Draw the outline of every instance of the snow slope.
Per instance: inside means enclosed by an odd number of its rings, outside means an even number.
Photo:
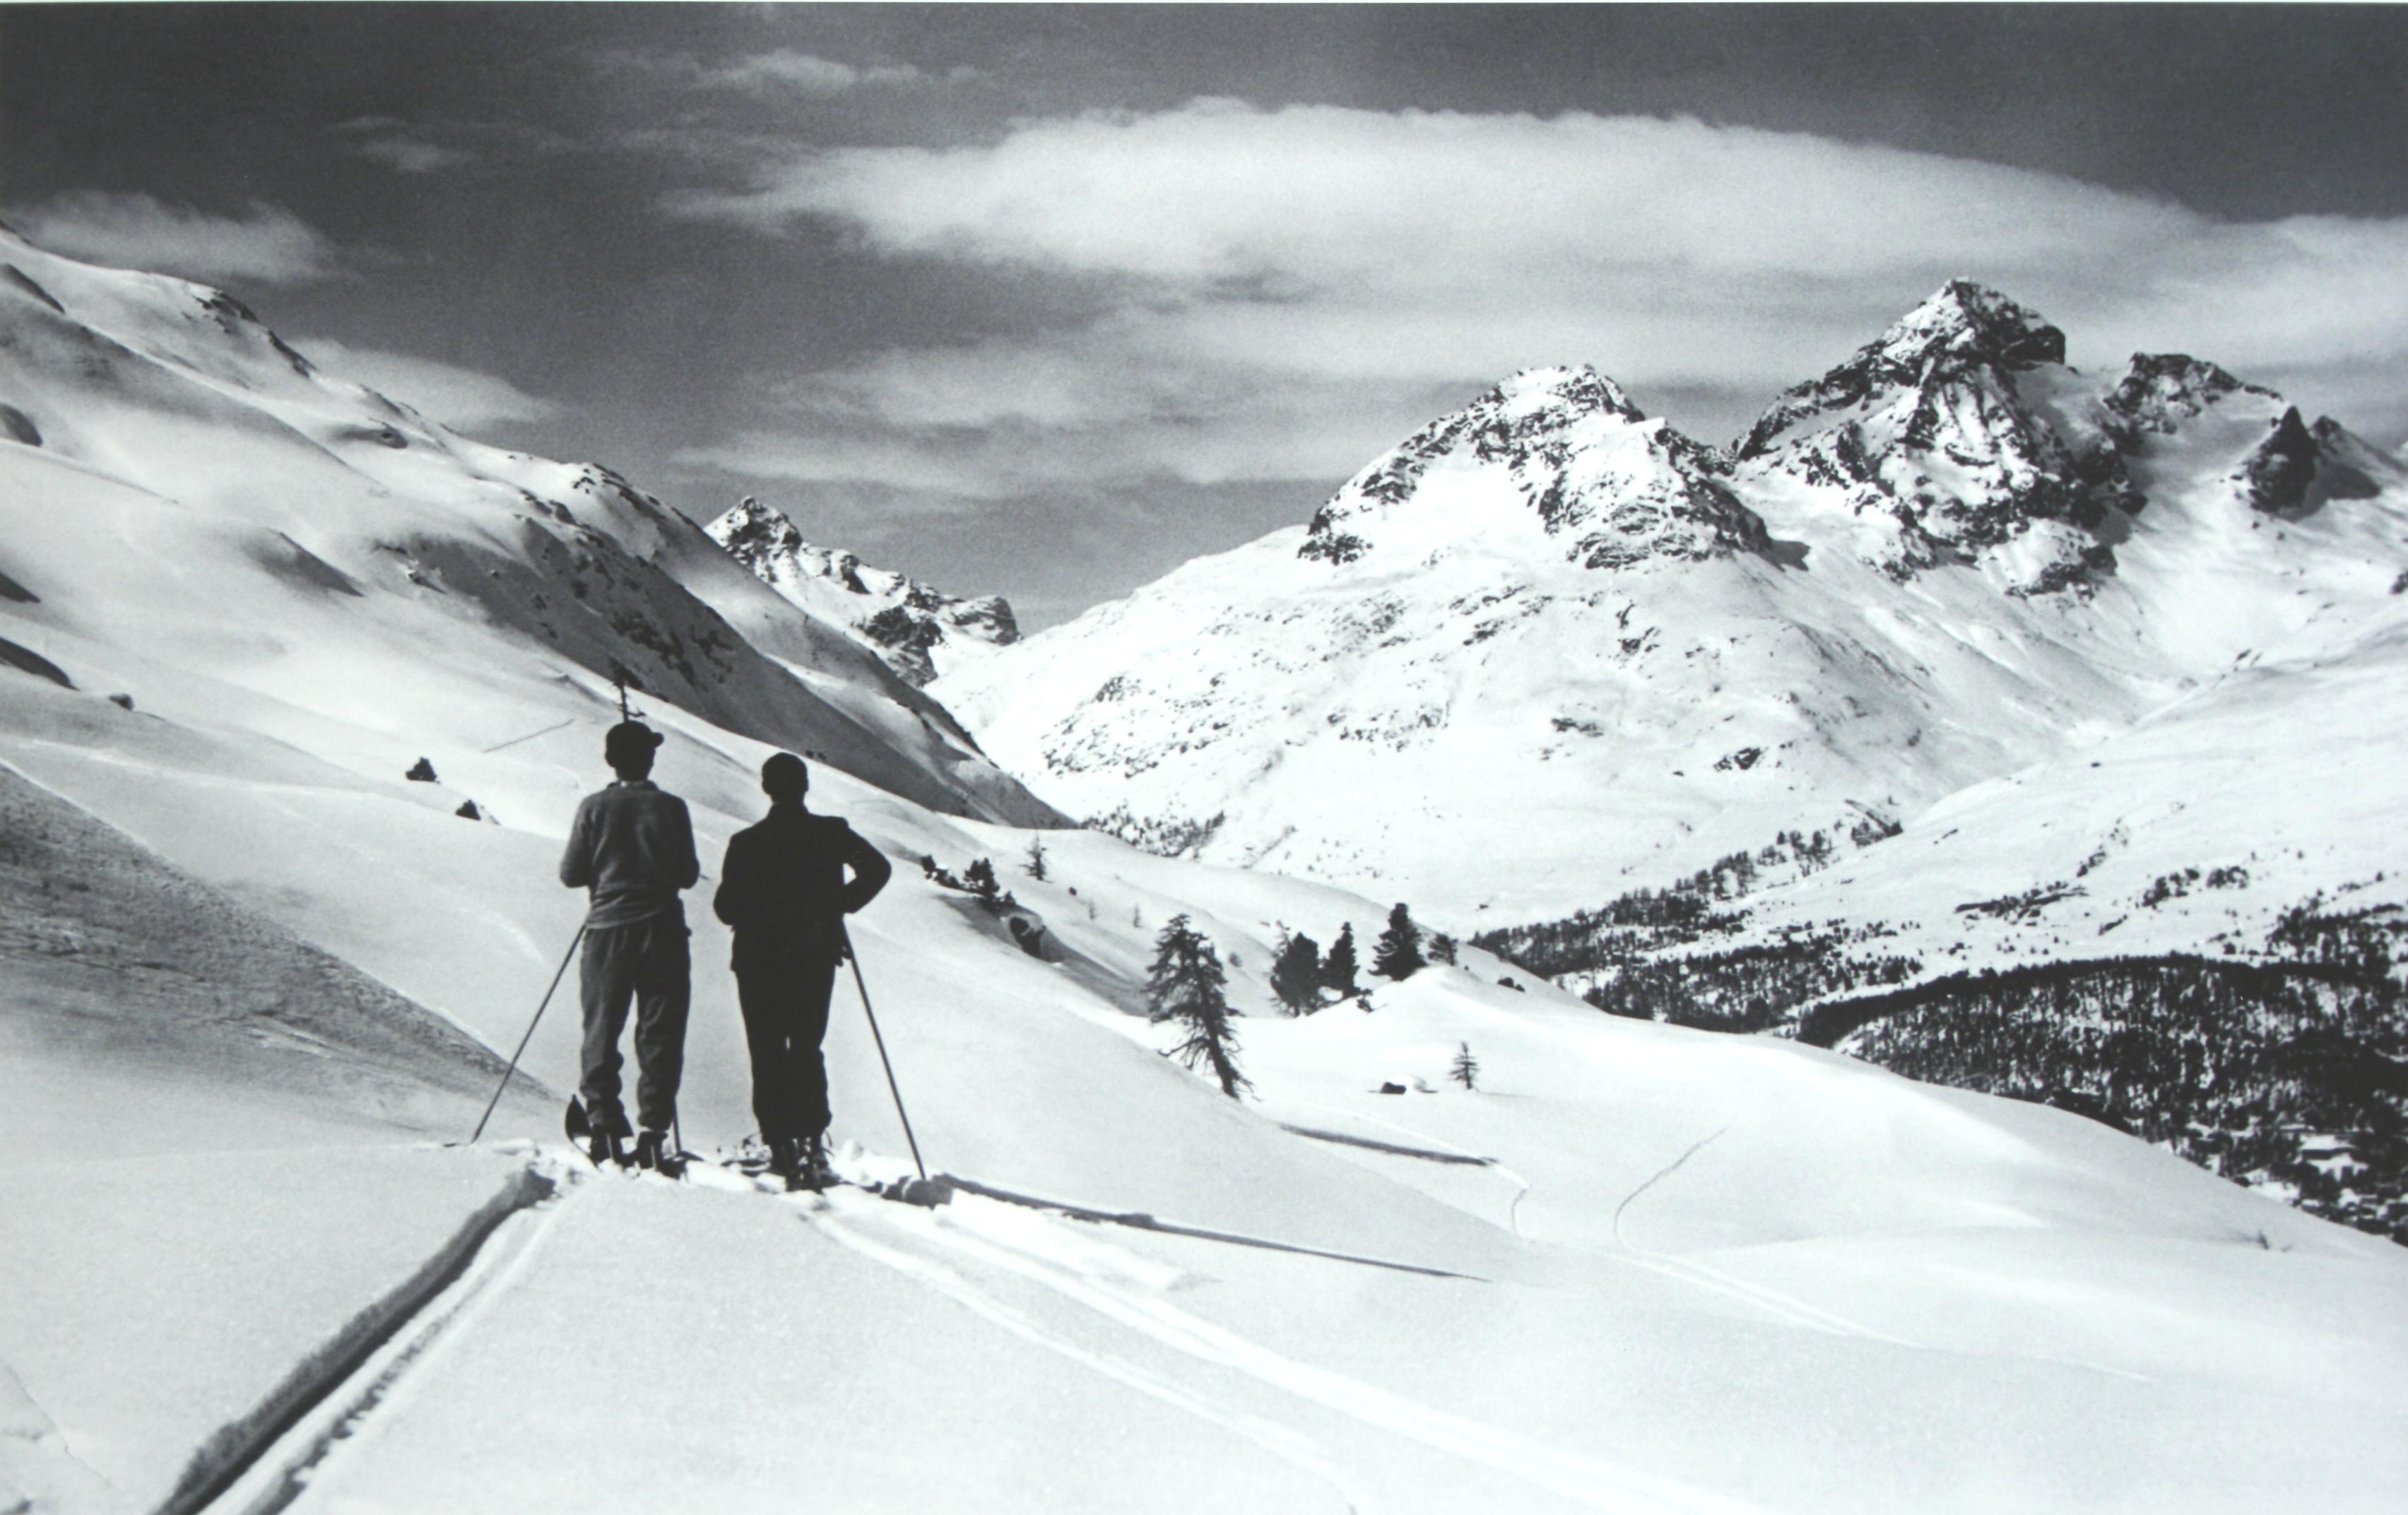
[[[1461,930],[1563,914],[1799,832],[1871,840],[1948,795],[2083,749],[2223,679],[2241,659],[2302,635],[2332,647],[2385,623],[2408,554],[2408,474],[2328,421],[2308,429],[2277,396],[2186,357],[2144,356],[2111,383],[2064,366],[2062,334],[1998,293],[1956,282],[1845,363],[1787,394],[1727,457],[1643,416],[1612,382],[1585,368],[1531,370],[1417,434],[1359,473],[1309,523],[1206,559],[934,684],[998,760],[1062,808],[1157,850],[1307,876],[1412,903],[1424,917]]]
[[[0,1509],[251,1508],[782,1508],[1555,1509],[2386,1508],[2408,1467],[2408,1265],[2398,1249],[2284,1208],[2067,1113],[1924,1087],[1814,1049],[1606,1018],[1483,953],[1303,1021],[1273,1015],[1262,978],[1282,927],[1370,938],[1386,903],[1322,883],[1161,857],[1089,832],[1034,832],[926,710],[851,663],[802,655],[815,624],[605,480],[567,501],[593,566],[570,573],[530,538],[463,527],[457,503],[249,449],[267,412],[158,360],[106,362],[180,399],[107,407],[16,349],[7,393],[44,443],[0,442],[0,765],[59,846],[0,871],[10,920],[64,921],[96,946],[72,969],[33,932],[0,959],[8,1088],[42,1134],[0,1147]],[[483,1149],[455,1152],[495,1050],[519,1039],[580,919],[552,870],[575,797],[598,783],[602,681],[542,629],[650,660],[643,704],[670,736],[657,777],[692,805],[708,873],[761,804],[752,776],[773,742],[829,741],[811,793],[900,864],[852,934],[929,1165],[973,1181],[939,1208],[582,1174],[552,1145],[549,1100],[507,1101]],[[1131,1013],[1155,932],[1186,912],[1224,955],[1255,1102],[1233,1102],[1161,1054],[1170,1036]],[[698,1150],[733,1144],[751,1125],[724,933],[696,901],[684,1139]],[[876,1050],[847,987],[829,1040],[843,1163],[870,1177],[908,1169]],[[674,609],[690,680],[659,645],[570,623],[575,581],[615,610]],[[910,865],[924,855],[955,875],[989,857],[1044,940],[1024,952],[996,914]],[[536,1028],[524,1066],[552,1090],[573,1080],[576,1017],[561,1003]],[[183,1039],[139,1066],[118,1053],[122,1027],[184,1021]],[[1649,541],[1718,542],[1668,493]],[[366,458],[453,471],[409,430]],[[1476,1091],[1442,1081],[1459,1044],[1483,1065]],[[99,906],[26,908],[50,879]],[[74,271],[42,264],[67,309],[84,308]],[[765,711],[728,693],[752,679],[784,703]],[[1016,866],[1042,835],[1047,879]],[[1651,443],[1626,461],[1680,470]]]

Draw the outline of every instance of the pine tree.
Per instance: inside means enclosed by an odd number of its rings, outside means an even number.
[[[1305,934],[1283,934],[1269,975],[1269,986],[1282,1006],[1292,1015],[1305,1015],[1318,1009],[1322,975],[1318,942]]]
[[[1031,878],[1041,882],[1047,880],[1046,855],[1039,837],[1032,837],[1028,855],[1024,865],[1025,870]]]
[[[1457,943],[1453,937],[1443,933],[1432,933],[1428,944],[1428,955],[1431,962],[1452,965],[1457,963]]]
[[[1406,904],[1399,902],[1392,908],[1387,924],[1376,944],[1372,970],[1377,975],[1400,982],[1427,965],[1420,948],[1418,929],[1412,923]]]
[[[1147,993],[1150,1019],[1155,1022],[1177,1022],[1187,1035],[1171,1052],[1191,1069],[1207,1065],[1225,1093],[1233,1098],[1252,1087],[1235,1064],[1239,1044],[1230,1024],[1225,992],[1226,977],[1216,950],[1192,925],[1184,913],[1172,916],[1156,938],[1156,957],[1149,976]]]
[[[1475,1088],[1479,1066],[1476,1061],[1469,1052],[1467,1042],[1459,1042],[1458,1054],[1451,1065],[1449,1077],[1469,1091]]]
[[[1344,924],[1323,962],[1320,976],[1322,984],[1344,996],[1352,996],[1361,992],[1356,980],[1357,962],[1351,922]]]
[[[965,871],[965,880],[970,891],[985,898],[993,899],[999,893],[999,884],[991,863],[988,859],[982,857],[973,861]]]

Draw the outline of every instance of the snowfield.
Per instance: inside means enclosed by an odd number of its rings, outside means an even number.
[[[1302,1020],[1277,1014],[1264,979],[1283,928],[1371,941],[1390,901],[1277,874],[1162,857],[1054,820],[846,631],[770,593],[690,525],[597,473],[482,450],[369,393],[322,383],[253,322],[179,282],[79,267],[7,239],[0,395],[42,438],[0,442],[0,1511],[1040,1510],[2387,1510],[2408,1480],[2408,1252],[2252,1193],[2073,1114],[1918,1084],[1814,1048],[1612,1019],[1480,950]],[[768,1193],[708,1165],[687,1184],[591,1171],[557,1140],[558,1093],[575,1080],[573,984],[552,1005],[482,1144],[460,1148],[574,935],[583,907],[552,871],[576,798],[597,783],[616,658],[668,740],[656,777],[693,806],[707,878],[691,901],[695,994],[681,1125],[692,1150],[732,1149],[751,1126],[725,936],[703,902],[729,834],[758,816],[757,764],[780,746],[820,752],[811,795],[897,860],[896,880],[852,929],[920,1143],[948,1202]],[[1237,1102],[1162,1054],[1172,1035],[1135,1013],[1156,932],[1182,912],[1218,947],[1255,1097]],[[829,1043],[842,1166],[868,1179],[910,1170],[867,1026],[847,983]],[[998,914],[916,865],[990,859],[1043,940],[1025,952]],[[1447,1081],[1458,1047],[1478,1058],[1476,1088]]]

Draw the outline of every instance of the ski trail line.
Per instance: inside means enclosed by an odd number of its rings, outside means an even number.
[[[1338,1107],[1322,1104],[1297,1104],[1295,1108],[1322,1110],[1399,1133],[1419,1141],[1451,1149],[1468,1163],[1484,1166],[1517,1186],[1517,1192],[1507,1207],[1506,1221],[1516,1238],[1527,1239],[1518,1222],[1518,1206],[1534,1189],[1528,1179],[1496,1158],[1475,1154],[1458,1145],[1391,1121]],[[1297,1134],[1316,1136],[1321,1134],[1290,1126],[1283,1127]],[[1398,1151],[1412,1155],[1408,1150],[1398,1147]],[[1374,1144],[1371,1150],[1387,1150]]]
[[[1670,1175],[1729,1128],[1727,1124],[1699,1141],[1626,1196],[1614,1212],[1613,1236],[1624,1251],[1605,1254],[1612,1260],[1673,1278],[1761,1308],[1776,1318],[1804,1328],[1924,1352],[1946,1350],[1871,1326],[1767,1285],[1744,1279],[1694,1260],[1653,1251],[1630,1245],[1622,1236],[1621,1220],[1624,1209],[1653,1185]],[[2070,1358],[2036,1357],[2028,1360],[2046,1362],[2145,1383],[2158,1381],[2148,1375],[2105,1364]]]
[[[1446,1152],[1280,1122],[1280,1128],[1291,1134],[1320,1141],[1349,1146],[1440,1164],[1487,1167],[1496,1166],[1495,1159],[1472,1154]]]
[[[308,1380],[288,1385],[278,1400],[291,1400],[242,1445],[213,1459],[206,1447],[179,1492],[163,1506],[158,1515],[274,1515],[305,1497],[313,1477],[322,1471],[454,1328],[473,1316],[517,1276],[559,1213],[557,1187],[529,1168],[497,1206],[490,1206],[415,1278],[372,1311],[384,1321],[363,1341],[323,1364],[305,1364]]]
[[[1146,1212],[1105,1210],[999,1189],[947,1173],[939,1173],[935,1178],[957,1190],[999,1202],[1064,1215],[1071,1218],[1199,1239],[1325,1259],[1424,1276],[1485,1283],[1494,1280],[1437,1267],[1339,1251],[1166,1221]]]
[[[1226,1428],[1329,1484],[1345,1503],[1350,1515],[1370,1515],[1372,1508],[1338,1464],[1326,1457],[1310,1437],[1263,1418],[1216,1404],[1130,1362],[1090,1351],[1048,1333],[1022,1312],[979,1290],[956,1271],[940,1263],[886,1247],[840,1223],[805,1211],[804,1222],[856,1253],[923,1282],[1011,1333],[1182,1410]]]
[[[1653,1175],[1624,1197],[1613,1212],[1611,1229],[1617,1245],[1629,1248],[1622,1234],[1622,1218],[1628,1206],[1649,1189],[1676,1171],[1705,1147],[1728,1131],[1727,1123],[1695,1143],[1671,1163]]]
[[[859,1212],[927,1241],[1038,1283],[1160,1344],[1213,1365],[1225,1367],[1419,1446],[1430,1446],[1589,1508],[1662,1512],[1666,1515],[1756,1515],[1763,1508],[1742,1499],[1686,1486],[1426,1405],[1342,1374],[1280,1354],[1157,1298],[1142,1297],[1071,1273],[946,1222],[932,1211],[893,1215],[865,1209]],[[822,1230],[833,1230],[835,1221],[813,1220]]]

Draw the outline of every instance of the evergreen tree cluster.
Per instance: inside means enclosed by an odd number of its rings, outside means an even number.
[[[1912,1078],[2067,1108],[2162,1146],[2225,1177],[2281,1193],[2313,1213],[2408,1243],[2408,1011],[2398,982],[2350,965],[2243,962],[2173,955],[2053,965],[1952,977],[1882,994],[1826,1003],[1802,1018],[1800,1038],[1842,1050]]]
[[[1800,1007],[1831,994],[1905,982],[1921,970],[1921,959],[1896,953],[1866,955],[1848,950],[1861,936],[1834,931],[1684,956],[1635,956],[1599,965],[1598,979],[1581,995],[1585,1002],[1609,1013],[1712,1030],[1750,1033],[1780,1028]]]

